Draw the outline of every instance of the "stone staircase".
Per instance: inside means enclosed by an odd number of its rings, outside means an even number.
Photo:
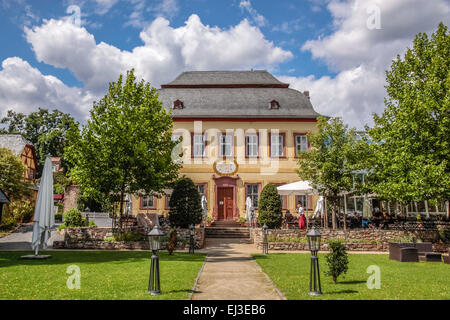
[[[250,239],[250,235],[249,231],[247,227],[241,227],[240,224],[234,221],[214,221],[210,227],[205,228],[205,238],[233,238]]]

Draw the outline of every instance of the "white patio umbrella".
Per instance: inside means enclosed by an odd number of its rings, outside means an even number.
[[[278,193],[281,195],[299,195],[312,194],[316,193],[316,191],[312,186],[311,182],[307,181],[300,181],[288,184],[277,187]]]
[[[53,180],[52,163],[49,156],[46,158],[40,183],[33,221],[34,222],[32,240],[32,247],[35,251],[35,256],[37,256],[40,248],[47,249],[47,242],[51,235],[51,229],[54,225],[54,210],[53,187]]]
[[[253,206],[252,201],[250,197],[247,197],[246,202],[246,217],[249,227],[252,223],[252,216]]]
[[[367,218],[371,218],[372,216],[372,212],[371,207],[368,196],[366,195],[364,196],[363,205],[363,211],[362,213],[363,217]]]
[[[312,217],[314,219],[318,217],[320,213],[320,217],[323,217],[324,213],[324,197],[322,196],[320,196],[317,202],[316,207],[314,213]]]

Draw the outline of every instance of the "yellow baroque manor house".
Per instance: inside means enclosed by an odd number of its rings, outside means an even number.
[[[247,197],[251,198],[255,208],[257,209],[258,199],[264,186],[270,183],[280,185],[298,181],[297,169],[298,153],[308,150],[309,146],[306,134],[317,130],[317,117],[321,115],[313,110],[308,91],[302,92],[289,88],[289,84],[283,83],[266,71],[255,71],[206,71],[184,72],[173,81],[164,85],[158,90],[159,98],[167,110],[171,109],[174,123],[173,139],[183,138],[179,148],[173,152],[176,159],[184,164],[179,175],[185,175],[194,181],[201,195],[205,195],[207,199],[208,216],[215,220],[236,220],[245,216],[245,205]],[[140,212],[151,212],[163,215],[169,212],[169,195],[161,198],[149,197],[133,198],[132,209],[134,215]],[[289,210],[294,214],[296,205],[300,200],[307,211],[314,209],[316,199],[311,196],[282,196],[283,212]]]

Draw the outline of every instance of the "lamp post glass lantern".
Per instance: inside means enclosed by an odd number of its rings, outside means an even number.
[[[268,254],[268,244],[267,231],[268,227],[265,223],[262,228],[263,232],[263,254],[266,255]]]
[[[317,254],[320,249],[321,236],[320,232],[313,227],[307,234],[308,247],[311,252],[311,256],[310,279],[310,288],[309,295],[322,295],[321,288],[320,278],[319,263]]]
[[[195,229],[193,224],[192,223],[189,227],[190,235],[190,241],[189,252],[190,254],[194,254],[195,243],[194,241]]]
[[[160,285],[159,259],[158,251],[161,249],[161,239],[164,234],[160,229],[157,224],[151,231],[148,235],[150,248],[152,251],[150,272],[149,285],[148,292],[153,295],[157,295],[161,294]]]

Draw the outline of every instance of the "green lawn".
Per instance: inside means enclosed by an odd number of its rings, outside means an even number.
[[[347,300],[359,299],[364,300],[403,299],[407,300],[422,299],[450,299],[450,266],[443,263],[420,262],[416,263],[405,263],[389,260],[388,255],[349,254],[349,269],[346,275],[339,277],[337,284],[333,284],[331,277],[325,275],[326,267],[325,254],[319,254],[322,289],[323,295],[318,297],[309,296],[310,254],[270,254],[266,256],[260,255],[254,255],[254,257],[265,273],[271,278],[274,283],[285,295],[289,300],[319,299],[338,300],[343,299]],[[366,282],[370,275],[365,271],[369,265],[379,266],[381,275],[381,289],[368,289]]]
[[[188,298],[196,278],[205,258],[203,254],[174,253],[173,257],[162,251],[160,258],[161,285],[162,295],[152,296],[148,294],[148,284],[151,252],[111,251],[52,251],[47,253],[53,256],[48,260],[21,260],[20,256],[31,252],[0,252],[0,299],[113,299],[165,299],[175,300]],[[68,289],[66,283],[69,276],[66,272],[69,265],[76,265],[80,267],[81,275],[81,289]]]

